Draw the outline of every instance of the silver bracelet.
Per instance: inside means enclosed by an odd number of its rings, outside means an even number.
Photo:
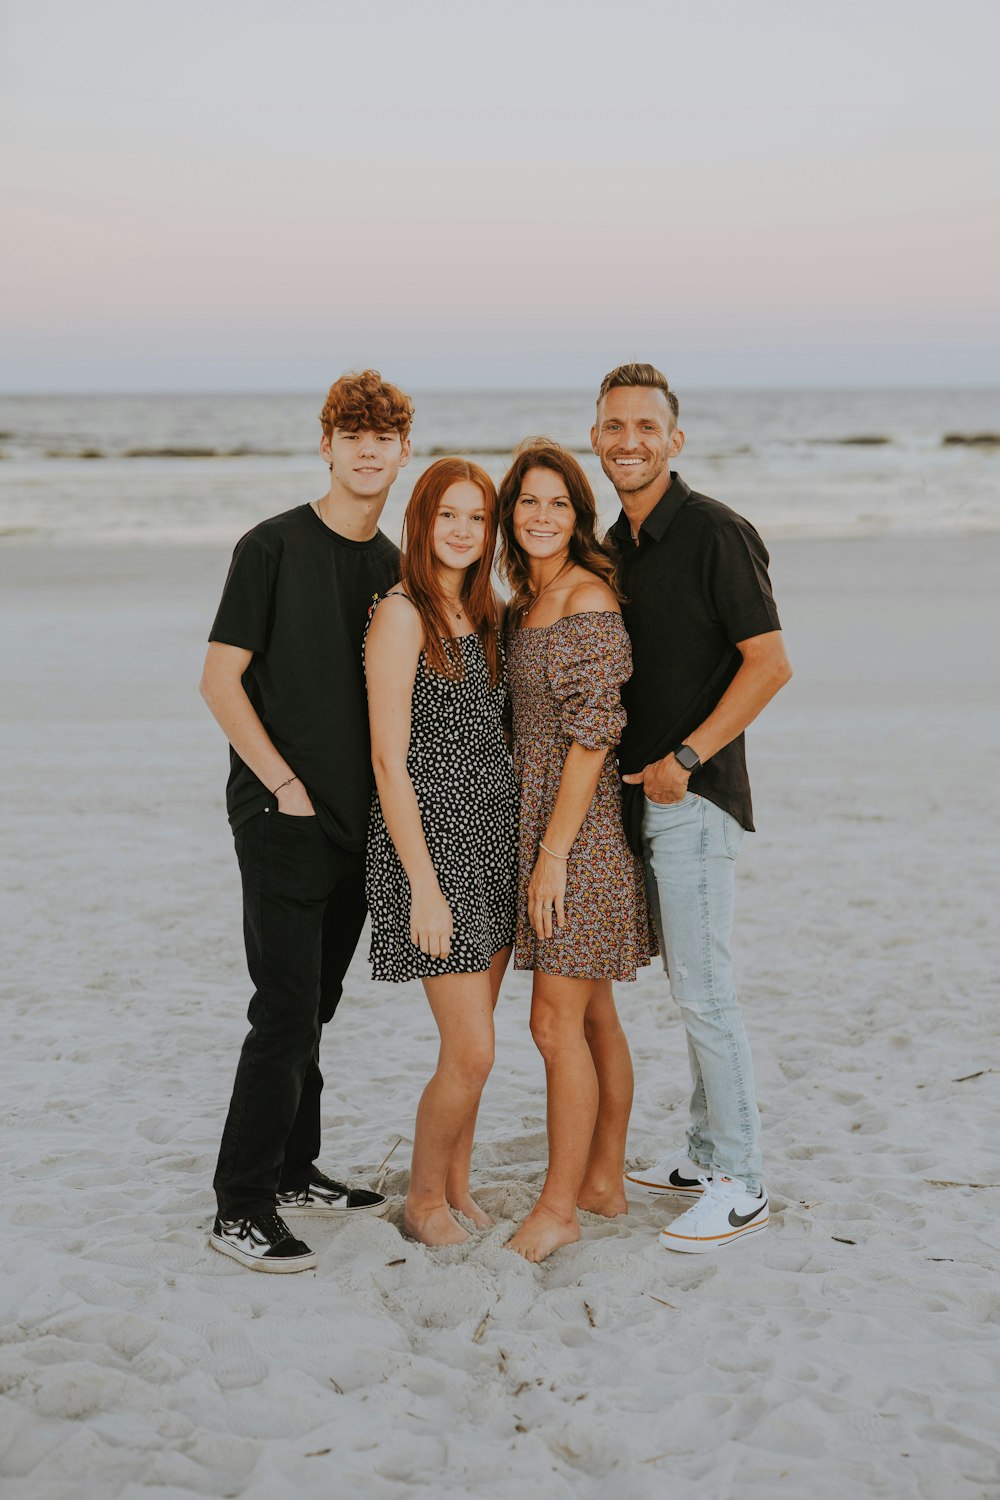
[[[557,853],[546,846],[544,842],[540,842],[540,849],[552,856],[562,861],[567,862],[570,856],[568,855],[562,855]]]

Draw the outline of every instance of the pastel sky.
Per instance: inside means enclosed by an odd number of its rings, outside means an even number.
[[[0,261],[2,390],[310,389],[347,367],[372,363],[412,387],[590,387],[612,363],[652,358],[687,386],[1000,384],[1000,196],[998,192],[1000,5],[988,0],[538,0],[354,0],[4,0],[0,24],[4,229]]]

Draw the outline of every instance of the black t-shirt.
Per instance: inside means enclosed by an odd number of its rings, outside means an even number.
[[[309,792],[323,830],[342,848],[358,852],[365,847],[372,786],[368,719],[361,650],[367,614],[374,596],[385,592],[399,577],[399,549],[380,532],[366,542],[351,541],[328,528],[308,503],[258,524],[237,543],[210,640],[250,650],[255,654],[242,679],[244,687],[270,738]],[[269,791],[231,748],[231,769],[227,789],[229,820],[234,829],[269,803]]]
[[[752,525],[723,504],[693,491],[675,472],[666,493],[641,526],[637,547],[624,511],[607,536],[619,562],[620,583],[627,597],[622,614],[632,642],[634,673],[621,690],[628,721],[618,752],[622,773],[634,773],[678,747],[712,711],[743,661],[734,643],[781,628],[768,574],[768,552]],[[731,813],[747,831],[753,829],[751,797],[742,733],[691,775],[690,789]],[[642,788],[624,787],[625,829],[637,849],[642,817]]]

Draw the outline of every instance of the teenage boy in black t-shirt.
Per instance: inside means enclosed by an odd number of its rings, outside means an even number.
[[[212,631],[201,686],[202,694],[231,745],[227,803],[242,879],[247,962],[255,989],[215,1175],[218,1212],[210,1244],[255,1271],[290,1272],[315,1267],[316,1255],[290,1232],[278,1212],[333,1218],[382,1211],[386,1200],[378,1193],[349,1187],[319,1171],[321,1074],[318,1059],[322,1028],[334,1014],[365,917],[364,855],[372,785],[367,708],[360,650],[368,609],[399,577],[399,550],[376,528],[390,488],[409,456],[412,402],[371,370],[344,376],[332,386],[323,410],[321,452],[331,472],[328,494],[257,525],[237,545]]]
[[[743,732],[791,675],[767,571],[768,554],[754,527],[723,504],[693,491],[669,466],[684,446],[677,399],[656,367],[637,363],[613,370],[601,385],[591,443],[620,498],[623,512],[608,536],[619,560],[624,622],[633,644],[634,674],[621,691],[628,722],[618,750],[625,781],[623,813],[631,844],[643,857],[671,988],[684,1019],[693,1084],[687,1145],[648,1170],[627,1174],[627,1179],[649,1190],[688,1197],[694,1204],[659,1234],[664,1247],[693,1253],[719,1248],[766,1227],[768,1215],[751,1056],[732,976],[731,949],[736,859],[744,831],[753,829]]]

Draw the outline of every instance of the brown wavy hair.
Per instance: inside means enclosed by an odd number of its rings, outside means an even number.
[[[426,660],[431,669],[458,681],[463,677],[463,659],[452,643],[453,634],[433,548],[433,534],[439,508],[448,489],[457,482],[467,481],[476,485],[482,493],[486,519],[484,553],[466,571],[460,598],[473,630],[480,636],[492,686],[498,683],[500,672],[497,607],[491,579],[496,544],[498,507],[496,487],[482,467],[458,457],[445,457],[434,462],[417,480],[407,506],[404,519],[401,583],[420,614],[424,629]]]
[[[325,438],[330,441],[335,427],[348,432],[369,431],[380,432],[397,431],[402,441],[408,436],[414,412],[413,400],[397,387],[383,380],[378,371],[369,369],[361,372],[346,372],[331,387],[319,417]]]
[[[605,582],[621,602],[623,597],[618,586],[614,561],[602,547],[596,536],[597,508],[592,488],[578,460],[566,449],[547,437],[532,437],[523,441],[515,451],[513,461],[500,483],[499,491],[500,573],[512,590],[511,607],[514,620],[529,608],[533,598],[527,557],[514,537],[513,515],[526,473],[533,467],[548,469],[562,478],[575,513],[575,523],[569,546],[570,559]]]

